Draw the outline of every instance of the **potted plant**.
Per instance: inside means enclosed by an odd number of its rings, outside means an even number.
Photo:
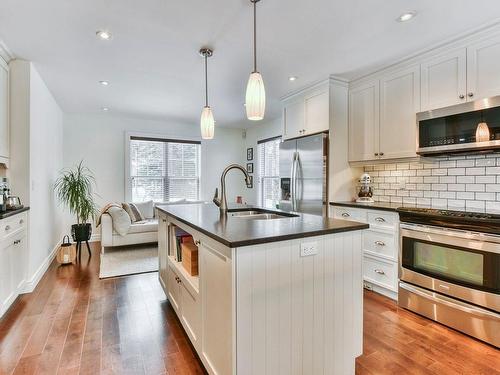
[[[97,213],[97,207],[94,200],[93,189],[95,185],[95,179],[92,172],[88,168],[84,166],[82,161],[73,169],[63,170],[60,177],[56,180],[55,187],[56,193],[58,198],[61,203],[68,207],[70,213],[76,216],[77,223],[72,225],[71,229],[73,240],[77,242],[82,242],[89,241],[92,233],[92,227],[90,222],[88,222],[89,218],[94,219]]]

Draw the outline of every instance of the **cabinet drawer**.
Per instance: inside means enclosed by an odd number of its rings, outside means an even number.
[[[346,207],[340,207],[336,206],[333,208],[334,214],[334,218],[348,220],[364,222],[366,222],[366,213],[363,211],[358,209]]]
[[[389,261],[385,261],[378,259],[365,255],[363,262],[363,274],[365,280],[382,287],[395,291],[397,290],[397,263]]]
[[[395,213],[379,211],[368,211],[368,222],[370,225],[370,227],[385,229],[394,229],[398,227],[399,221],[399,216]]]
[[[12,217],[7,218],[0,221],[0,239],[4,239],[22,230],[26,229],[27,225],[27,214],[20,214]]]
[[[372,255],[385,257],[395,261],[397,260],[398,249],[396,236],[390,233],[382,232],[371,230],[366,230],[363,235],[363,250],[370,253]]]

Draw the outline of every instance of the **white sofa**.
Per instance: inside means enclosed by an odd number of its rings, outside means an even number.
[[[147,219],[143,221],[131,224],[130,228],[127,234],[122,236],[113,229],[113,224],[111,216],[106,213],[101,216],[101,240],[102,252],[103,254],[106,247],[123,246],[128,245],[158,242],[158,222],[157,218]]]
[[[155,215],[156,205],[151,202],[151,205],[142,206],[138,204],[138,208],[146,219],[145,221],[132,223],[126,235],[121,235],[114,230],[113,223],[111,215],[104,213],[101,217],[101,252],[104,253],[106,247],[122,246],[138,244],[158,242],[158,220]],[[181,200],[181,201],[166,203],[158,203],[157,205],[194,204],[203,202],[201,201],[189,201]]]

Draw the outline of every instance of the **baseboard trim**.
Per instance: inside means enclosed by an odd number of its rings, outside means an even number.
[[[61,242],[59,241],[45,260],[40,266],[35,273],[29,280],[25,280],[23,289],[22,289],[21,293],[30,293],[34,290],[45,273],[49,267],[56,255],[57,251],[61,245]]]

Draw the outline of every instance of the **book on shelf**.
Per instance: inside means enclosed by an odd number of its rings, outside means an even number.
[[[180,246],[184,243],[194,242],[192,235],[179,228],[175,228],[176,246],[176,251],[175,258],[177,262],[182,262],[182,246]]]

